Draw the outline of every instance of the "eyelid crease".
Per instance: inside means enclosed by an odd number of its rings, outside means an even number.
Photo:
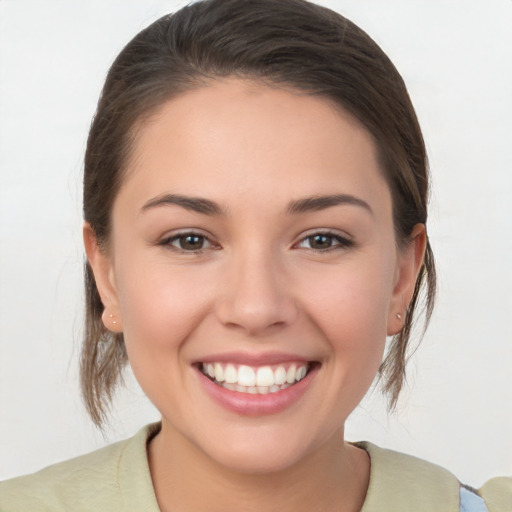
[[[349,241],[353,241],[353,237],[349,234],[342,230],[331,228],[312,228],[301,232],[296,238],[304,239],[316,235],[323,235],[335,237],[343,239]]]

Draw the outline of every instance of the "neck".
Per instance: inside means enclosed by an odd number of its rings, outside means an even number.
[[[218,464],[177,432],[167,429],[163,426],[162,430],[151,442],[148,449],[150,468],[157,499],[161,512],[208,510],[212,512],[227,512],[277,510],[281,512],[311,510],[346,512],[360,512],[368,486],[370,465],[368,455],[362,450],[343,442],[343,432],[339,432],[316,450],[291,466],[271,473],[251,473],[237,471]]]

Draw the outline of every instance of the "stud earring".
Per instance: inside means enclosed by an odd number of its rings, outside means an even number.
[[[402,319],[402,315],[400,313],[396,313],[396,315],[397,319],[401,320]]]
[[[114,317],[114,315],[113,314],[109,314],[109,318],[111,318],[113,324],[117,324],[117,321],[113,319]]]

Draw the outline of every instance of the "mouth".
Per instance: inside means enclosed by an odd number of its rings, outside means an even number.
[[[294,386],[305,378],[317,363],[311,362],[290,363],[275,365],[256,366],[240,365],[232,363],[216,362],[210,362],[206,363],[199,363],[198,367],[204,376],[217,385],[228,390],[246,394],[259,395],[265,395],[278,392]]]

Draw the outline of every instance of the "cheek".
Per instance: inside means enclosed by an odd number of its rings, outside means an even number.
[[[128,351],[135,352],[137,344],[147,352],[158,350],[176,349],[186,338],[188,334],[204,315],[210,301],[209,293],[204,284],[206,277],[202,271],[191,272],[183,268],[173,268],[161,263],[143,262],[134,257],[123,260],[123,266],[117,268],[116,279],[126,344]]]
[[[306,292],[302,295],[308,298],[309,308],[314,308],[315,315],[324,326],[333,334],[343,335],[347,342],[361,342],[361,337],[367,332],[369,341],[377,336],[385,338],[386,334],[388,314],[393,290],[393,273],[391,265],[382,265],[381,261],[376,266],[368,265],[363,269],[352,266],[336,271],[331,270],[322,274],[317,272],[315,277],[311,276],[311,280],[314,284],[314,288],[309,287],[309,298]]]
[[[179,407],[179,399],[172,390],[183,389],[187,381],[186,347],[191,334],[202,321],[209,306],[210,294],[204,285],[204,272],[191,272],[185,269],[176,269],[160,263],[153,263],[133,255],[123,260],[123,266],[117,268],[116,278],[118,285],[118,295],[123,323],[124,339],[130,365],[137,380],[146,394],[160,411]]]
[[[303,296],[308,304],[305,308],[329,345],[333,355],[334,364],[341,368],[346,384],[363,387],[371,383],[382,360],[386,339],[389,309],[393,290],[394,275],[392,258],[387,261],[375,258],[368,260],[368,264],[361,265],[361,260],[342,269],[321,273],[316,272],[315,278],[311,275],[309,281],[315,283],[315,287],[309,287],[309,295],[304,292]]]
[[[342,366],[347,377],[347,382],[351,382],[356,387],[365,387],[371,383],[381,362],[386,340],[387,316],[386,301],[368,301],[367,291],[375,300],[375,297],[370,290],[354,290],[347,287],[343,297],[328,296],[329,306],[323,309],[323,329],[325,337],[329,342],[334,355],[334,363]]]

